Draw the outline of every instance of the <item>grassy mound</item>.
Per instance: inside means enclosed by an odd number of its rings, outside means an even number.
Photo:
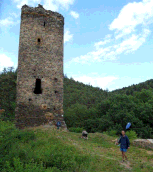
[[[107,134],[93,133],[89,134],[89,140],[85,140],[80,138],[81,133],[67,132],[56,130],[46,130],[44,131],[39,129],[35,130],[17,130],[11,122],[6,122],[0,121],[0,171],[5,172],[61,172],[89,172],[98,171],[96,172],[105,171],[128,171],[131,169],[134,171],[153,171],[153,163],[152,161],[153,155],[152,151],[147,152],[147,150],[138,148],[131,146],[131,147],[127,154],[129,158],[130,164],[129,166],[124,164],[124,165],[120,163],[121,157],[119,147],[114,145],[114,144],[111,140],[117,137],[113,136],[108,136]]]

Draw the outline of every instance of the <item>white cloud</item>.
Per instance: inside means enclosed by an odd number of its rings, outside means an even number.
[[[8,13],[13,17],[17,18],[21,15],[19,14],[17,14],[13,12],[14,13]]]
[[[147,29],[144,29],[141,34],[137,35],[133,34],[132,35],[131,37],[125,40],[124,41],[117,45],[116,50],[116,54],[120,54],[124,52],[127,54],[128,53],[135,51],[145,42],[147,37],[150,33],[151,31]]]
[[[70,15],[76,19],[79,18],[79,14],[77,12],[73,11],[72,12],[71,10]]]
[[[151,32],[149,28],[149,24],[153,23],[153,0],[144,0],[141,2],[136,2],[130,3],[124,6],[121,10],[118,16],[109,26],[110,31],[115,31],[114,34],[114,38],[111,38],[113,34],[109,34],[105,36],[103,40],[98,42],[94,44],[95,50],[91,51],[84,55],[74,58],[69,62],[68,63],[67,67],[68,66],[74,62],[75,63],[87,64],[91,64],[94,62],[100,62],[108,60],[114,60],[119,57],[119,55],[123,53],[126,54],[131,53],[139,49],[139,47],[143,45]],[[135,28],[140,25],[139,29]],[[119,38],[123,38],[124,39],[119,39]]]
[[[64,9],[68,10],[70,5],[72,5],[73,4],[75,0],[54,0],[58,6],[58,7],[62,7]],[[49,1],[51,0],[47,0]]]
[[[44,0],[44,4],[43,7],[48,10],[57,11],[58,11],[59,7],[59,4],[58,4],[52,0]]]
[[[105,48],[99,46],[103,45],[98,42],[96,46],[96,44],[95,42],[96,49],[97,50],[93,51],[86,53],[88,54],[82,55],[78,57],[73,58],[69,63],[68,61],[67,67],[74,62],[75,63],[88,64],[88,65],[93,63],[96,62],[100,62],[108,60],[115,60],[118,56],[119,55],[123,53],[126,54],[131,53],[135,51],[145,42],[147,37],[150,33],[151,31],[148,29],[143,29],[141,34],[136,35],[138,34],[133,34],[129,37],[125,39],[121,42],[117,44],[105,47]],[[108,42],[110,41],[109,39]]]
[[[4,54],[0,54],[0,70],[1,72],[4,68],[4,67],[8,68],[6,67],[10,67],[14,66],[14,62],[12,62],[11,58],[7,56]]]
[[[66,30],[68,31],[65,31],[64,36],[64,43],[71,41],[73,37],[73,34],[70,34],[70,31]]]
[[[106,35],[103,41],[100,41],[94,44],[94,46],[97,48],[95,49],[99,49],[99,46],[104,45],[110,42],[112,40],[110,39],[111,35],[109,34],[107,35]]]
[[[14,24],[13,19],[10,17],[0,20],[0,25],[3,26],[7,26],[13,24]]]
[[[72,76],[73,79],[77,81],[81,82],[85,84],[89,84],[95,87],[99,87],[103,89],[106,89],[108,85],[111,85],[112,81],[117,80],[115,79],[119,79],[118,78],[114,76],[100,77],[101,76],[96,77],[92,77],[84,75],[79,77]]]
[[[59,9],[60,8],[68,10],[70,5],[72,5],[73,4],[75,0],[14,0],[15,3],[17,3],[17,8],[21,8],[22,6],[26,4],[27,5],[34,6],[38,4],[42,4],[45,9],[54,11],[58,11]]]
[[[153,17],[153,1],[151,0],[144,0],[141,2],[137,2],[129,3],[122,8],[119,15],[118,16],[110,25],[109,28],[111,30],[115,30],[117,31],[115,32],[120,34],[116,36],[116,40],[117,39],[127,34],[129,34],[135,31],[136,27],[141,24],[141,25],[145,25],[148,20]]]
[[[29,0],[14,0],[15,3],[17,3],[17,8],[20,8],[18,9],[22,8],[22,6],[29,3]]]

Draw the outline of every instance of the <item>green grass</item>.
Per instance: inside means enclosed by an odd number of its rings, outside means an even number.
[[[0,135],[3,137],[0,137],[0,150],[2,153],[0,159],[0,171],[5,172],[33,172],[61,172],[59,171],[68,172],[101,172],[106,171],[110,172],[135,171],[137,172],[142,171],[147,172],[153,171],[153,151],[149,151],[144,149],[131,146],[127,154],[129,160],[129,164],[125,163],[121,163],[121,152],[119,151],[119,147],[115,145],[111,140],[115,139],[115,136],[108,136],[107,134],[97,133],[89,133],[89,139],[85,140],[80,138],[81,134],[79,133],[59,131],[60,130],[44,130],[38,129],[34,131],[27,131],[29,130],[22,131],[16,130],[10,123],[2,125],[3,122],[0,122]]]

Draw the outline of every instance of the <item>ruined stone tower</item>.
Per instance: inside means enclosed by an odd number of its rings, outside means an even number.
[[[43,125],[46,126],[55,126],[57,121],[61,121],[62,127],[66,129],[66,125],[63,118],[63,42],[64,20],[63,16],[57,12],[53,12],[49,10],[45,10],[42,5],[39,4],[38,7],[33,8],[26,5],[22,6],[20,30],[19,51],[18,61],[17,84],[17,90],[16,107],[15,111],[16,115],[16,127],[21,128],[37,126]]]

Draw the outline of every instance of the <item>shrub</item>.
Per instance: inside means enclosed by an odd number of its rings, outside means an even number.
[[[106,135],[107,134],[111,136],[116,136],[117,132],[116,130],[108,130],[110,131],[106,131]]]
[[[40,172],[44,171],[46,172],[75,171],[75,169],[85,171],[88,167],[91,160],[89,155],[83,155],[73,146],[68,145],[64,145],[62,141],[53,134],[41,131],[40,131],[35,135],[33,131],[26,131],[16,129],[12,123],[8,122],[0,121],[0,149],[1,154],[0,155],[0,171],[5,172],[31,172],[35,171],[36,172]],[[78,132],[82,132],[83,128],[72,128],[73,131]]]
[[[12,166],[13,162],[13,158],[16,157],[26,157],[25,150],[19,147],[19,145],[21,142],[24,143],[33,140],[35,137],[35,135],[33,131],[22,131],[15,128],[14,124],[8,121],[7,122],[1,121],[0,122],[0,153],[1,151],[0,158],[0,171],[4,165],[6,161],[10,161],[9,162]]]
[[[135,131],[129,130],[131,131],[127,131],[126,134],[128,137],[128,138],[132,140],[137,138],[137,135]]]
[[[25,163],[25,164],[22,162],[21,161],[19,158],[13,158],[13,167],[11,166],[9,161],[6,161],[6,163],[4,169],[3,168],[2,172],[48,172],[46,171],[51,172],[60,172],[60,170],[55,167],[51,168],[45,169],[45,167],[43,167],[43,163],[41,162],[40,164],[32,162],[32,159],[29,163]]]
[[[24,131],[19,131],[16,136],[16,138],[17,138],[23,141],[23,142],[27,142],[35,139],[36,137],[34,132],[32,131],[26,131],[22,132]]]
[[[85,129],[79,127],[77,128],[72,127],[68,129],[70,130],[68,131],[78,133],[83,133],[81,132]]]

